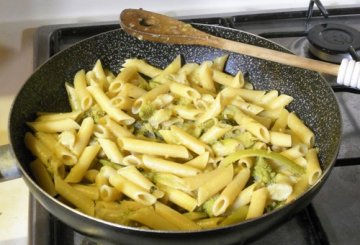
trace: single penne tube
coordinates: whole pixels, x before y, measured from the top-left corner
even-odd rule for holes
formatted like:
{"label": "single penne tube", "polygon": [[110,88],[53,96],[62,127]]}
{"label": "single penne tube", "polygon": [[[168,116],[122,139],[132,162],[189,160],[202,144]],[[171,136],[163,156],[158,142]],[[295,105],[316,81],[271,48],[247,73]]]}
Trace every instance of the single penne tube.
{"label": "single penne tube", "polygon": [[285,202],[286,204],[290,203],[294,201],[300,196],[309,188],[309,184],[308,175],[302,175],[299,180],[293,185],[293,191],[289,196]]}
{"label": "single penne tube", "polygon": [[133,67],[137,68],[138,72],[139,72],[151,78],[153,78],[157,76],[162,73],[162,70],[153,66],[149,64],[143,60],[139,59],[126,59],[124,65],[123,63],[123,67],[127,68],[128,67]]}
{"label": "single penne tube", "polygon": [[191,176],[182,178],[182,182],[181,182],[188,190],[193,191],[197,189],[201,186],[208,182],[208,181],[213,179],[214,177],[219,175],[224,169],[223,167],[219,167],[215,169],[207,172],[202,172],[195,176]]}
{"label": "single penne tube", "polygon": [[94,210],[94,201],[87,197],[86,195],[72,187],[71,185],[67,183],[63,180],[57,175],[55,175],[54,178],[55,186],[55,190],[66,200],[72,204],[85,214],[92,216],[94,216],[95,211]]}
{"label": "single penne tube", "polygon": [[120,147],[120,149],[138,153],[153,155],[169,157],[181,158],[188,159],[190,155],[186,147],[179,145],[168,144],[136,139],[125,137],[121,137],[123,138],[118,138],[117,142]]}
{"label": "single penne tube", "polygon": [[179,83],[175,82],[171,82],[169,87],[170,89],[170,91],[173,95],[187,99],[194,100],[194,99],[198,99],[202,96],[201,95],[197,90],[192,88],[192,87]]}
{"label": "single penne tube", "polygon": [[137,73],[137,68],[135,67],[124,67],[115,78],[112,83],[110,83],[109,87],[109,91],[117,94],[118,93],[119,93],[122,86],[122,85],[131,81]]}
{"label": "single penne tube", "polygon": [[252,219],[261,216],[264,212],[266,203],[268,196],[268,191],[266,187],[263,187],[254,191],[251,197],[251,199],[248,212],[246,218],[247,219]]}
{"label": "single penne tube", "polygon": [[190,212],[194,211],[197,206],[197,202],[195,198],[194,198],[188,194],[180,190],[166,186],[160,186],[161,190],[163,190],[166,194],[166,198],[173,203],[186,210]]}
{"label": "single penne tube", "polygon": [[197,119],[203,112],[203,111],[193,107],[181,105],[177,105],[173,107],[174,112],[180,117],[187,120],[197,120]]}
{"label": "single penne tube", "polygon": [[306,155],[308,151],[308,149],[307,145],[303,144],[299,144],[292,146],[292,147],[280,152],[280,154],[281,154],[290,159],[296,159],[300,157],[302,157]]}
{"label": "single penne tube", "polygon": [[213,71],[211,67],[212,66],[212,62],[208,62],[204,61],[206,62],[201,63],[200,67],[198,68],[198,72],[199,80],[201,87],[202,87],[210,91],[216,91],[216,90],[213,79],[213,74],[212,76]]}
{"label": "single penne tube", "polygon": [[75,74],[74,81],[74,88],[77,95],[78,101],[79,99],[80,106],[83,111],[88,110],[93,104],[93,99],[90,94],[87,90],[86,88],[87,86],[86,75],[84,70],[82,69]]}
{"label": "single penne tube", "polygon": [[110,184],[114,187],[119,191],[130,198],[139,203],[148,206],[152,205],[156,202],[157,198],[153,195],[151,194],[141,187],[130,181],[118,174],[110,176],[109,180]]}
{"label": "single penne tube", "polygon": [[38,116],[35,121],[55,121],[59,120],[68,119],[76,120],[82,112],[80,111],[73,111],[69,112],[51,113],[43,112],[37,113]]}
{"label": "single penne tube", "polygon": [[147,91],[131,83],[126,83],[124,84],[123,84],[119,92],[119,95],[130,97],[136,99],[147,93]]}
{"label": "single penne tube", "polygon": [[101,89],[97,86],[88,86],[87,89],[99,105],[101,108],[103,110],[114,120],[119,123],[124,123],[125,125],[129,125],[135,122],[135,119],[127,114],[121,110],[117,108],[112,105],[110,100]]}
{"label": "single penne tube", "polygon": [[107,116],[105,116],[99,120],[99,122],[109,129],[116,138],[125,137],[131,137],[129,138],[135,137],[126,127],[119,124]]}
{"label": "single penne tube", "polygon": [[31,162],[30,164],[30,168],[31,172],[33,175],[37,184],[50,195],[53,196],[57,194],[53,180],[50,174],[47,170],[44,164],[37,157],[37,159]]}
{"label": "single penne tube", "polygon": [[200,140],[208,144],[213,142],[219,139],[220,138],[232,129],[232,126],[228,124],[221,123],[217,123],[210,128],[204,133],[201,135]]}
{"label": "single penne tube", "polygon": [[311,147],[314,145],[315,137],[313,132],[306,126],[302,120],[298,118],[296,114],[292,112],[292,113],[289,114],[288,119],[288,127],[297,135],[299,139],[309,147]]}
{"label": "single penne tube", "polygon": [[180,70],[181,66],[181,56],[179,55],[177,55],[175,59],[169,64],[166,67],[163,72],[164,73],[170,74],[174,74]]}
{"label": "single penne tube", "polygon": [[163,197],[164,193],[164,192],[160,190],[147,178],[133,165],[129,165],[118,170],[117,173],[129,180],[143,188],[156,197],[159,198]]}
{"label": "single penne tube", "polygon": [[204,152],[206,153],[201,154],[198,156],[184,163],[185,164],[196,168],[202,170],[206,168],[209,158],[209,152]]}
{"label": "single penne tube", "polygon": [[159,230],[178,230],[179,228],[176,224],[171,222],[157,213],[155,212],[153,207],[145,207],[147,208],[142,208],[133,213],[129,215],[129,219],[135,221],[148,227],[152,229]]}
{"label": "single penne tube", "polygon": [[205,153],[209,148],[205,143],[193,136],[186,132],[182,129],[174,125],[173,124],[170,128],[170,129],[178,140],[180,144],[184,145],[186,147],[199,155]]}
{"label": "single penne tube", "polygon": [[130,155],[128,155],[123,158],[122,164],[127,166],[128,165],[141,166],[143,165],[142,160],[142,156]]}
{"label": "single penne tube", "polygon": [[92,70],[96,78],[96,79],[101,85],[100,87],[104,90],[108,88],[108,86],[105,72],[102,65],[101,61],[98,59],[95,64]]}
{"label": "single penne tube", "polygon": [[78,161],[71,169],[68,175],[66,176],[65,181],[71,183],[76,183],[80,182],[86,173],[86,172],[89,168],[92,162],[95,158],[100,149],[100,145],[92,145],[86,147],[80,156]]}
{"label": "single penne tube", "polygon": [[276,90],[271,90],[267,92],[257,101],[256,100],[256,104],[263,105],[267,105],[269,104],[278,97],[278,91]]}
{"label": "single penne tube", "polygon": [[221,71],[213,69],[213,80],[218,83],[232,88],[242,88],[244,85],[244,80],[242,72],[240,70],[235,76],[235,77],[229,74],[227,74]]}
{"label": "single penne tube", "polygon": [[135,99],[129,97],[127,96],[119,95],[112,98],[111,99],[111,104],[117,108],[122,109],[120,110],[130,111],[132,107],[135,100]]}
{"label": "single penne tube", "polygon": [[150,169],[156,172],[170,173],[182,177],[189,176],[193,176],[197,175],[200,171],[200,170],[195,168],[188,165],[182,164],[172,161],[167,160],[160,158],[148,155],[143,155],[143,156],[142,160],[145,167]]}
{"label": "single penne tube", "polygon": [[290,147],[292,146],[292,142],[291,135],[289,134],[273,131],[269,131],[270,135],[270,142],[273,146],[274,145],[282,147]]}
{"label": "single penne tube", "polygon": [[281,94],[269,103],[265,105],[267,109],[274,109],[283,108],[289,104],[293,101],[293,97],[285,94]]}
{"label": "single penne tube", "polygon": [[199,226],[194,222],[175,210],[168,206],[160,202],[156,202],[155,205],[155,212],[177,226],[182,230],[198,230],[202,227]]}
{"label": "single penne tube", "polygon": [[213,206],[212,211],[215,216],[218,216],[224,213],[227,209],[232,204],[243,188],[244,188],[248,181],[250,177],[250,170],[247,168],[245,168],[239,171],[239,172],[229,184],[228,184],[215,201]]}
{"label": "single penne tube", "polygon": [[81,111],[81,108],[80,103],[77,97],[77,95],[75,91],[75,88],[67,82],[65,82],[65,87],[67,94],[70,106],[72,111]]}
{"label": "single penne tube", "polygon": [[307,163],[306,168],[306,174],[308,177],[308,181],[309,185],[312,185],[316,183],[316,182],[320,177],[322,173],[322,172],[319,161],[318,156],[317,150],[314,148],[310,149],[309,149],[306,155],[306,159]]}
{"label": "single penne tube", "polygon": [[303,157],[299,157],[293,160],[296,164],[297,164],[305,169],[307,164],[307,162],[305,158]]}
{"label": "single penne tube", "polygon": [[270,129],[271,126],[273,122],[274,121],[270,118],[265,116],[257,115],[248,115],[251,117],[256,121],[258,122],[264,126],[268,129]]}
{"label": "single penne tube", "polygon": [[221,223],[224,218],[225,217],[210,217],[212,218],[208,218],[197,220],[196,223],[198,225],[203,229],[209,229],[218,227],[220,223]]}
{"label": "single penne tube", "polygon": [[230,55],[226,54],[221,56],[216,57],[213,61],[212,68],[215,70],[223,71],[224,69],[229,56]]}
{"label": "single penne tube", "polygon": [[190,191],[188,187],[186,186],[183,178],[175,175],[174,174],[157,172],[153,175],[153,180],[156,185],[167,186],[171,187],[172,188],[181,190],[185,192],[190,193]]}
{"label": "single penne tube", "polygon": [[95,124],[94,126],[93,135],[97,138],[109,139],[113,139],[114,137],[110,130],[108,128],[101,124]]}
{"label": "single penne tube", "polygon": [[238,89],[234,88],[231,88],[231,90],[226,90],[227,96],[233,97],[238,96],[239,96],[246,101],[252,103],[257,104],[256,102],[260,100],[260,98],[262,98],[266,92],[267,91],[259,90],[255,90],[242,88]]}
{"label": "single penne tube", "polygon": [[199,206],[201,205],[210,198],[221,190],[232,181],[233,175],[233,165],[231,164],[226,167],[221,168],[222,171],[216,176],[214,176],[210,181],[210,179],[204,184],[199,187],[197,193],[197,201]]}
{"label": "single penne tube", "polygon": [[90,139],[93,134],[94,128],[94,122],[92,118],[90,117],[86,117],[82,122],[76,136],[76,140],[74,145],[73,152],[78,155],[80,155],[85,147],[88,145]]}
{"label": "single penne tube", "polygon": [[284,109],[282,109],[280,113],[278,118],[275,121],[271,129],[273,131],[284,132],[287,127],[288,117],[289,113],[288,110]]}
{"label": "single penne tube", "polygon": [[283,108],[277,108],[275,109],[265,110],[261,111],[258,115],[259,116],[267,118],[269,118],[275,121],[276,120],[279,118],[281,111],[282,113]]}
{"label": "single penne tube", "polygon": [[97,186],[93,185],[75,184],[70,185],[75,189],[81,192],[85,195],[92,200],[98,200],[100,195],[99,194],[99,190]]}
{"label": "single penne tube", "polygon": [[241,191],[241,192],[236,198],[233,204],[232,209],[233,210],[235,210],[241,207],[249,204],[251,200],[251,197],[253,193],[259,186],[259,182],[254,182],[254,183],[250,185]]}
{"label": "single penne tube", "polygon": [[237,97],[231,101],[231,104],[237,107],[243,111],[251,115],[256,115],[263,111],[264,109],[263,107],[255,104],[249,103],[245,101],[242,100],[244,99],[237,99],[242,97]]}
{"label": "single penne tube", "polygon": [[98,141],[101,147],[105,154],[109,159],[110,161],[118,164],[122,164],[123,156],[123,155],[120,151],[116,143],[113,141],[109,139],[105,139],[99,138]]}
{"label": "single penne tube", "polygon": [[110,202],[119,200],[121,198],[122,194],[115,188],[105,184],[100,186],[99,191],[98,189],[100,199],[106,202]]}
{"label": "single penne tube", "polygon": [[147,101],[151,101],[155,99],[159,95],[167,93],[170,89],[169,83],[165,83],[163,84],[162,84],[149,91],[140,97],[136,99],[133,105],[132,112],[134,114],[135,114],[139,113],[140,109],[141,106]]}
{"label": "single penne tube", "polygon": [[47,133],[56,133],[68,130],[75,130],[79,129],[79,125],[76,121],[69,118],[65,118],[65,119],[54,120],[50,121],[41,121],[27,122],[27,125],[35,131],[39,131]]}

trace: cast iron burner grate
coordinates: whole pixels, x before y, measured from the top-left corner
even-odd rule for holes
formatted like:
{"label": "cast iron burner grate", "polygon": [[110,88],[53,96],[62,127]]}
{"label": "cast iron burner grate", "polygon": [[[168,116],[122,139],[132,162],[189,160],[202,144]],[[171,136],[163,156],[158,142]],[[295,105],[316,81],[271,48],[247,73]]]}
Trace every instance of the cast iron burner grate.
{"label": "cast iron burner grate", "polygon": [[349,26],[341,24],[329,23],[330,24],[322,24],[313,26],[308,32],[307,38],[310,44],[309,46],[310,52],[318,58],[326,61],[336,63],[340,63],[343,58],[351,59],[353,57],[350,53],[350,46],[355,50],[360,49],[360,32],[353,28]]}

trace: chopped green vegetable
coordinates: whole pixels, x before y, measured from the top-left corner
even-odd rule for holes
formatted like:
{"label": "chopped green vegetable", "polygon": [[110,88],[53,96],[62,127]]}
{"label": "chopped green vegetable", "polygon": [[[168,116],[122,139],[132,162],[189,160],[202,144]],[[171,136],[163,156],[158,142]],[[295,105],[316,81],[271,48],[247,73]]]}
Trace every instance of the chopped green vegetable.
{"label": "chopped green vegetable", "polygon": [[276,172],[274,171],[273,170],[268,162],[262,157],[258,157],[256,162],[255,163],[252,173],[252,175],[256,181],[261,182],[265,184],[268,184],[272,182],[276,175]]}
{"label": "chopped green vegetable", "polygon": [[91,117],[94,121],[97,124],[100,118],[104,117],[106,114],[106,112],[102,110],[99,106],[96,105],[87,110],[83,115],[83,119],[87,117]]}
{"label": "chopped green vegetable", "polygon": [[287,158],[279,153],[269,151],[260,149],[247,149],[245,150],[241,150],[230,155],[223,159],[220,164],[222,166],[226,166],[240,159],[240,158],[249,157],[262,157],[270,159],[274,161],[278,164],[290,171],[292,173],[296,175],[300,175],[305,173],[305,169],[291,160]]}
{"label": "chopped green vegetable", "polygon": [[219,195],[216,195],[214,196],[209,199],[204,203],[203,202],[202,208],[205,213],[210,217],[214,217],[213,211],[212,210],[215,202]]}
{"label": "chopped green vegetable", "polygon": [[281,207],[285,205],[285,202],[283,201],[273,201],[264,208],[266,208],[266,212],[270,212]]}
{"label": "chopped green vegetable", "polygon": [[153,114],[156,110],[156,108],[149,102],[144,102],[141,106],[139,112],[139,116],[141,120],[148,120]]}
{"label": "chopped green vegetable", "polygon": [[147,138],[154,139],[161,137],[159,133],[154,129],[150,123],[139,121],[137,121],[134,125],[134,134],[137,136],[143,136]]}
{"label": "chopped green vegetable", "polygon": [[241,133],[235,137],[237,139],[243,144],[245,148],[249,148],[250,147],[255,143],[256,139],[252,134],[246,131],[246,132]]}

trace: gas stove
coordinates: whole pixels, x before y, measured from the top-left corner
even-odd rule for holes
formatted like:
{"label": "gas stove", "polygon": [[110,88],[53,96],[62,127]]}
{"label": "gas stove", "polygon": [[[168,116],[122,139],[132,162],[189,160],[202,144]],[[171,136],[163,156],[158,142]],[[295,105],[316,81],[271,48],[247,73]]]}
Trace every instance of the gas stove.
{"label": "gas stove", "polygon": [[[254,241],[250,241],[246,244],[297,244],[301,245],[314,244],[358,244],[360,237],[358,230],[360,223],[360,190],[358,186],[360,178],[360,91],[337,84],[334,76],[324,76],[336,93],[343,119],[343,137],[337,162],[329,178],[318,194],[308,206],[291,219]],[[194,16],[179,19],[191,23],[195,23],[217,25],[249,32],[268,39],[281,45],[298,55],[317,59],[325,57],[325,61],[338,62],[337,58],[332,58],[333,54],[343,57],[352,57],[357,58],[357,50],[360,45],[357,34],[360,30],[360,7],[358,8],[345,9],[333,8],[324,12],[323,9],[312,11],[308,9],[299,9],[283,12],[254,12],[250,14],[244,13],[224,15]],[[34,68],[40,65],[53,55],[71,45],[86,38],[100,33],[119,28],[118,21],[110,22],[83,24],[60,25],[44,26],[39,28],[35,36],[35,48]],[[31,197],[30,204],[29,244],[43,245],[48,244],[97,244],[95,241],[78,233],[55,218]],[[327,35],[336,37],[329,40],[336,46],[340,42],[345,44],[346,48],[341,50],[327,50],[319,44],[323,41],[308,39],[308,36],[316,35],[318,39],[320,33],[320,39]],[[333,29],[339,25],[346,25],[346,27],[335,34],[329,34],[326,28]],[[354,38],[348,36],[348,28],[356,33]]]}

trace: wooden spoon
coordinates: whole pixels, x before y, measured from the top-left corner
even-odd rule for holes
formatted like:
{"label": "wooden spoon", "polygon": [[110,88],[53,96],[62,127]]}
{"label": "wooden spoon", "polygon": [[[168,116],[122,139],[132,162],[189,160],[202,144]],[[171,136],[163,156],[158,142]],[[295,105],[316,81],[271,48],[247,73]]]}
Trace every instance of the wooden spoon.
{"label": "wooden spoon", "polygon": [[140,39],[151,41],[166,43],[200,45],[209,46],[226,50],[254,57],[279,63],[291,66],[307,69],[319,72],[337,76],[339,72],[339,65],[334,64],[302,57],[282,52],[247,44],[216,37],[196,29],[189,24],[176,20],[167,16],[139,9],[125,9],[120,16],[120,25],[126,32]]}

